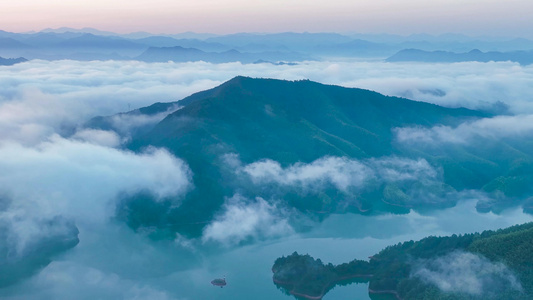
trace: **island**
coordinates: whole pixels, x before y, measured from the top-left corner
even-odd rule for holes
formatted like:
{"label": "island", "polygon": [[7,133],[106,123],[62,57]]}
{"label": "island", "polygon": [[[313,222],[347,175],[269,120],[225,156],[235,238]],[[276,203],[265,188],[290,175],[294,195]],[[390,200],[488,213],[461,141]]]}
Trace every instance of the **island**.
{"label": "island", "polygon": [[330,263],[325,266],[320,259],[315,259],[309,255],[301,255],[296,252],[286,257],[277,258],[272,269],[274,274],[273,279],[274,283],[288,294],[307,299],[320,299],[330,290],[338,284],[347,284],[355,282],[367,282],[372,277],[371,272],[370,264],[365,261],[355,260],[349,263],[334,266]]}

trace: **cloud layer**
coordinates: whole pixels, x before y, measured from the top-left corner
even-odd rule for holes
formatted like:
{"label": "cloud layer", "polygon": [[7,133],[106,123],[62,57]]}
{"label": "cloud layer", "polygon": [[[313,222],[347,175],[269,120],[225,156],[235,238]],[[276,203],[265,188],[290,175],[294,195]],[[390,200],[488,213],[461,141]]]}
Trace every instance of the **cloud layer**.
{"label": "cloud layer", "polygon": [[26,211],[34,211],[40,215],[52,215],[57,214],[81,217],[92,220],[98,220],[108,217],[112,214],[107,206],[117,193],[127,191],[152,190],[159,198],[184,193],[190,186],[190,172],[186,164],[162,149],[149,149],[146,153],[136,154],[95,144],[52,136],[48,142],[44,142],[34,147],[27,147],[13,143],[0,144],[0,189],[13,200],[11,208],[20,208]]}
{"label": "cloud layer", "polygon": [[498,139],[507,138],[527,138],[533,136],[533,115],[516,115],[512,116],[498,116],[490,118],[486,118],[471,122],[464,123],[454,128],[449,126],[437,126],[430,128],[415,127],[395,128],[396,140],[403,143],[410,143],[432,145],[436,145],[444,143],[466,144],[478,138]]}
{"label": "cloud layer", "polygon": [[[493,108],[505,102],[513,113],[533,113],[533,105],[530,100],[533,89],[533,66],[522,66],[509,62],[493,63],[419,64],[372,62],[305,62],[295,66],[264,64],[243,65],[239,63],[215,64],[201,62],[189,63],[169,63],[117,62],[113,61],[97,62],[55,61],[51,62],[35,60],[9,67],[0,67],[0,117],[0,129],[8,124],[13,128],[24,125],[26,129],[20,133],[37,131],[29,125],[46,125],[41,131],[59,130],[62,125],[79,122],[96,115],[108,115],[148,105],[158,101],[175,101],[198,91],[213,87],[237,75],[295,80],[306,78],[325,83],[370,89],[389,95],[401,96],[451,107],[464,106],[471,108]],[[6,131],[2,131],[2,136],[6,137]]]}

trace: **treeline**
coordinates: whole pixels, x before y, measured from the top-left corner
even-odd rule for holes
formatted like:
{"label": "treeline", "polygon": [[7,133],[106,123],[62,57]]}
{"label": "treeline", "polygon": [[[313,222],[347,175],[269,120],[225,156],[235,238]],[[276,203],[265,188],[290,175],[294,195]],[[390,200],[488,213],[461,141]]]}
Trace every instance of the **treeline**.
{"label": "treeline", "polygon": [[319,259],[315,259],[309,255],[301,255],[295,252],[287,257],[282,257],[277,259],[272,267],[274,283],[282,290],[286,293],[299,297],[314,299],[322,298],[327,292],[340,283],[344,284],[348,282],[368,282],[371,270],[368,262],[357,260],[335,266],[330,263],[325,264]]}
{"label": "treeline", "polygon": [[[297,293],[321,297],[343,279],[364,275],[360,278],[369,282],[369,292],[371,297],[385,293],[397,299],[429,299],[433,300],[452,299],[533,299],[533,222],[500,230],[443,237],[428,237],[416,242],[410,241],[387,247],[366,261],[355,260],[349,263],[336,266],[325,264],[306,255],[293,254],[287,257],[278,258],[273,266],[274,280],[277,284],[293,295]],[[473,254],[489,264],[499,267],[490,282],[490,291],[482,291],[474,293],[450,289],[443,291],[420,276],[413,275],[422,262],[435,262],[454,253]],[[516,281],[516,286],[498,279],[507,274],[511,274]]]}

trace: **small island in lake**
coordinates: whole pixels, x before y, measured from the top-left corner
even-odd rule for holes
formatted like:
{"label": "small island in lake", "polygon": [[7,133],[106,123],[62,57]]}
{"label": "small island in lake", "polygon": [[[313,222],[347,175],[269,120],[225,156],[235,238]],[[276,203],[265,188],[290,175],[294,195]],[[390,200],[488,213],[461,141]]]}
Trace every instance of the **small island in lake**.
{"label": "small island in lake", "polygon": [[327,292],[336,286],[357,282],[369,282],[369,294],[372,299],[415,299],[419,300],[470,299],[491,299],[495,300],[512,299],[533,299],[533,222],[494,231],[443,237],[428,237],[416,242],[410,241],[391,246],[370,257],[369,261],[357,260],[335,266],[327,264],[308,255],[301,255],[295,252],[287,257],[278,258],[272,267],[274,283],[283,291],[300,299],[322,299]]}
{"label": "small island in lake", "polygon": [[357,282],[367,282],[370,277],[370,267],[369,263],[365,261],[355,260],[351,262],[335,266],[331,264],[324,265],[320,259],[315,259],[308,255],[299,255],[296,251],[293,254],[286,257],[277,258],[272,268],[273,274],[273,280],[276,285],[284,290],[289,294],[302,298],[309,299],[320,299],[330,290],[338,284],[343,284]]}

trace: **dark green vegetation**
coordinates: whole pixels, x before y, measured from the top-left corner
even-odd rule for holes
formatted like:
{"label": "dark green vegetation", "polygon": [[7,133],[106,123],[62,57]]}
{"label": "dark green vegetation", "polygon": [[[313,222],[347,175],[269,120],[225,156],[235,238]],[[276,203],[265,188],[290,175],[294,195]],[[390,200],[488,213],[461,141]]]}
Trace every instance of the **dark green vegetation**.
{"label": "dark green vegetation", "polygon": [[[446,299],[531,299],[533,295],[533,222],[495,231],[444,237],[428,237],[416,242],[410,241],[387,247],[367,261],[355,260],[349,263],[336,266],[323,264],[319,259],[315,260],[308,255],[299,255],[295,253],[287,257],[278,258],[272,269],[274,273],[273,279],[276,285],[286,292],[295,295],[319,298],[343,279],[353,278],[369,281],[369,293],[373,300],[388,294],[393,299],[429,299],[433,300]],[[436,285],[442,284],[441,289]]]}
{"label": "dark green vegetation", "polygon": [[[158,228],[172,236],[175,231],[196,237],[221,209],[224,199],[238,193],[247,198],[261,197],[267,200],[281,200],[277,207],[291,209],[320,218],[330,213],[354,212],[367,214],[388,211],[404,213],[412,209],[433,209],[453,206],[459,200],[470,195],[462,191],[474,189],[485,195],[479,203],[479,209],[497,211],[509,205],[517,205],[532,194],[531,180],[533,172],[532,144],[521,139],[494,140],[474,137],[468,143],[444,145],[429,145],[397,142],[394,128],[409,127],[427,128],[438,125],[454,127],[465,122],[491,116],[487,113],[460,108],[455,109],[394,97],[388,97],[371,91],[320,84],[306,80],[293,82],[277,80],[237,77],[213,89],[197,93],[178,102],[182,107],[159,122],[135,133],[127,147],[134,151],[141,151],[148,146],[163,147],[188,163],[193,173],[194,189],[180,199],[180,206],[170,202],[155,202],[149,192],[123,198],[118,207],[118,216],[135,229],[147,226]],[[277,181],[254,182],[242,168],[252,163],[268,159],[286,170],[296,163],[311,164],[322,158],[335,158],[343,160],[345,176],[368,175],[370,171],[353,172],[350,166],[368,166],[375,175],[370,176],[360,185],[348,185],[345,189],[326,181],[316,181],[311,188],[298,182],[286,185],[282,179]],[[155,114],[166,110],[175,103],[159,104],[123,115]],[[112,128],[107,117],[92,120],[91,126],[106,129]],[[390,174],[408,174],[398,179],[382,179]],[[435,174],[415,173],[419,168],[431,169]]]}
{"label": "dark green vegetation", "polygon": [[366,282],[370,279],[372,270],[367,262],[355,260],[351,262],[335,266],[331,264],[324,265],[319,258],[316,260],[308,255],[299,255],[296,251],[288,257],[282,257],[277,259],[272,267],[274,283],[283,291],[298,298],[316,299],[320,299],[330,290],[338,284],[347,284],[355,282]]}

